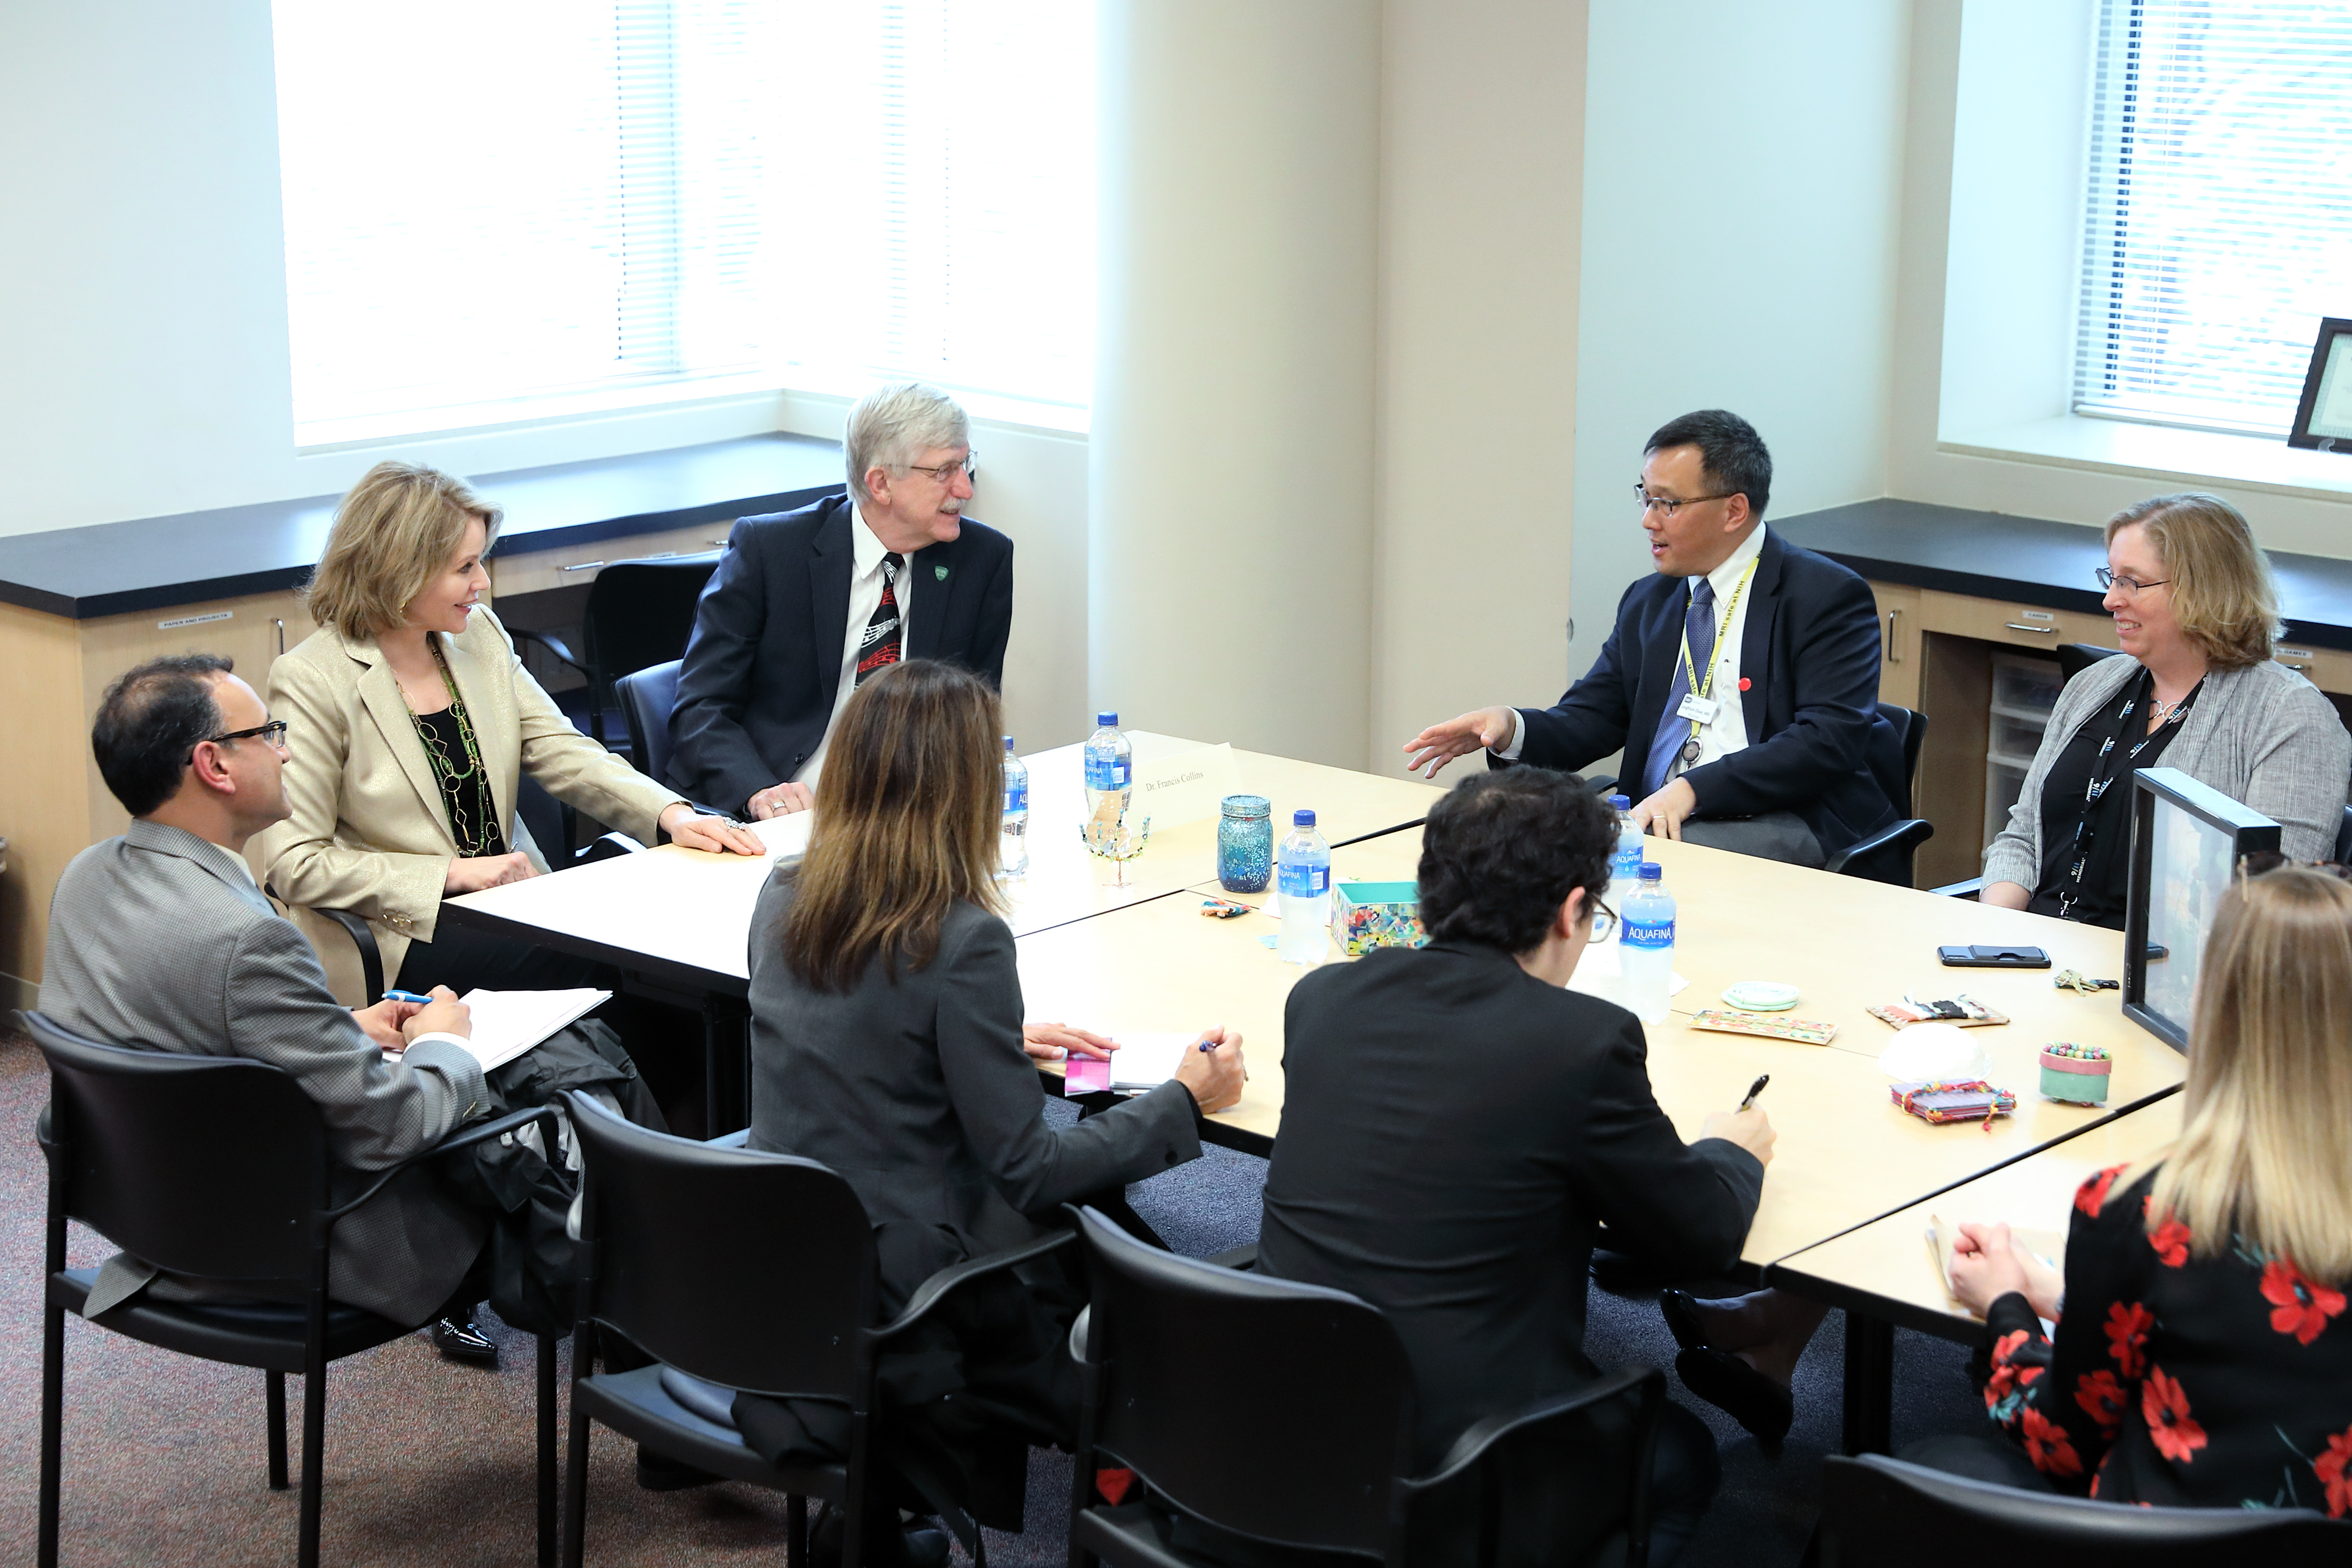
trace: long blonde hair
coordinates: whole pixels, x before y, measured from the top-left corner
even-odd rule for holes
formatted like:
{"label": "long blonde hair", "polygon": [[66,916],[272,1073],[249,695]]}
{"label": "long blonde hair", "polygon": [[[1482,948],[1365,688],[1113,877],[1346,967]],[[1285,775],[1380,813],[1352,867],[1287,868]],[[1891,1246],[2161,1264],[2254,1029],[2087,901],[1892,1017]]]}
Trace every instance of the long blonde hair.
{"label": "long blonde hair", "polygon": [[370,637],[403,625],[408,606],[436,575],[444,571],[463,538],[467,522],[478,519],[485,526],[484,554],[495,540],[503,510],[484,501],[460,479],[425,466],[386,460],[373,466],[341,500],[320,562],[304,591],[310,616],[352,641]]}
{"label": "long blonde hair", "polygon": [[796,978],[820,991],[847,993],[877,956],[889,968],[920,969],[936,955],[942,922],[954,902],[966,901],[995,913],[1004,907],[995,881],[1003,784],[998,697],[983,680],[961,668],[936,660],[911,660],[885,668],[858,687],[835,724],[816,789],[812,842],[796,874],[794,900],[781,925],[781,957]]}
{"label": "long blonde hair", "polygon": [[2209,1258],[2231,1250],[2234,1238],[2269,1256],[2287,1258],[2309,1279],[2336,1284],[2352,1279],[2352,1056],[2343,1036],[2352,1014],[2352,885],[2320,870],[2288,867],[2238,881],[2220,900],[2200,973],[2184,1100],[2185,1128],[2158,1173],[2147,1218],[2151,1232],[2168,1216],[2188,1226],[2194,1252]]}

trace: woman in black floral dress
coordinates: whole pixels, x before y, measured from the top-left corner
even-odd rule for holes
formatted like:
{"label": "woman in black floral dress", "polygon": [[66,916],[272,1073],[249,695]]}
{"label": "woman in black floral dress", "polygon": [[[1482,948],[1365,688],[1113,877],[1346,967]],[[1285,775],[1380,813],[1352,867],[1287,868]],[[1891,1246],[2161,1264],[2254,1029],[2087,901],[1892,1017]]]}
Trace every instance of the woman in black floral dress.
{"label": "woman in black floral dress", "polygon": [[1969,1439],[1934,1439],[1905,1457],[1988,1479],[2125,1502],[2185,1506],[2310,1508],[2341,1518],[2352,1510],[2352,1320],[2347,1311],[2352,1259],[2352,1058],[2342,1036],[2352,1016],[2352,886],[2326,870],[2290,867],[2241,879],[2219,908],[2201,967],[2180,1138],[2160,1162],[2103,1171],[2078,1190],[2065,1258],[2064,1293],[2054,1337],[2045,1337],[2025,1268],[2003,1226],[1967,1227],[1951,1271],[1956,1292],[1984,1313],[1993,1342],[1986,1405],[2016,1450],[1968,1453]]}

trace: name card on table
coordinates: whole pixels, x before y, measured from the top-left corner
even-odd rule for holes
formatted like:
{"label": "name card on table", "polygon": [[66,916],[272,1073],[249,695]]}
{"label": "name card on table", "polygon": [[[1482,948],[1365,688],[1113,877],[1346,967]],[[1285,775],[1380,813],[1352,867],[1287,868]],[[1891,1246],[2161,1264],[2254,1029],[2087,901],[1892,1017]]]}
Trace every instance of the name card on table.
{"label": "name card on table", "polygon": [[1219,816],[1223,796],[1234,792],[1234,765],[1229,742],[1191,749],[1133,763],[1131,817],[1150,817],[1155,831]]}

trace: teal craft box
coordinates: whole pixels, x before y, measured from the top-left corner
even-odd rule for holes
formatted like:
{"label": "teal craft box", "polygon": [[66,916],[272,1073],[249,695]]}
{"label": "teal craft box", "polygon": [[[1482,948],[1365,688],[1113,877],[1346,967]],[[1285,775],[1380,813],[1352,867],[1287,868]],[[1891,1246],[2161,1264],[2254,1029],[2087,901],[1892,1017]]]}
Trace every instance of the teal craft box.
{"label": "teal craft box", "polygon": [[1333,944],[1346,955],[1354,958],[1379,947],[1421,947],[1428,941],[1418,916],[1418,883],[1412,881],[1386,882],[1335,882],[1331,897],[1331,931]]}

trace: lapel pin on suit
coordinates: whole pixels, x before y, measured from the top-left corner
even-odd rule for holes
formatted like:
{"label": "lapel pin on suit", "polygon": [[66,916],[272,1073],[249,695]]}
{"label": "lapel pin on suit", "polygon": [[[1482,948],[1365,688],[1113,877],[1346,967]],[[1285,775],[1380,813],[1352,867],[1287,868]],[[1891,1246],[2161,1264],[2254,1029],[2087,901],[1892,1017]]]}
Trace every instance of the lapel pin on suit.
{"label": "lapel pin on suit", "polygon": [[942,582],[946,580],[950,573],[948,565],[941,563],[935,563],[934,568],[935,580]]}

